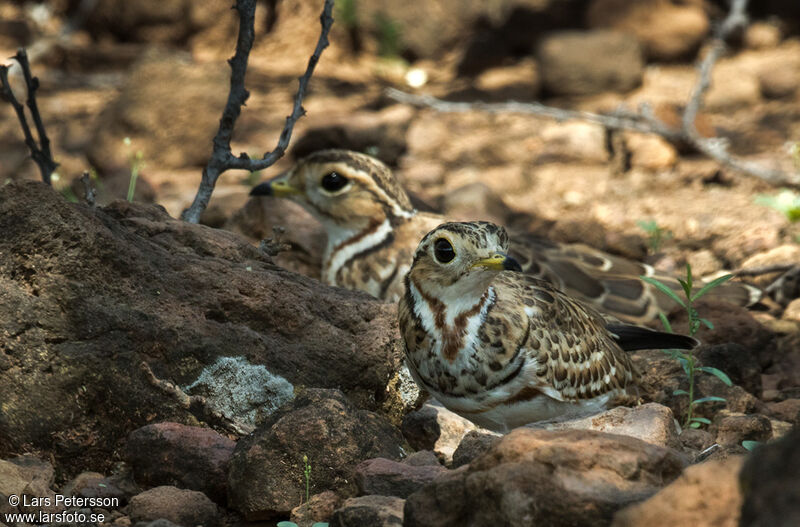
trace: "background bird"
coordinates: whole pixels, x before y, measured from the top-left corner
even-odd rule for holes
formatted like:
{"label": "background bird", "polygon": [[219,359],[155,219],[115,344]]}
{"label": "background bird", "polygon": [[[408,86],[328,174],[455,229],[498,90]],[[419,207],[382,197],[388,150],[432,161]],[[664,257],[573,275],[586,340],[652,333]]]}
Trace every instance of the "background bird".
{"label": "background bird", "polygon": [[[403,282],[419,240],[432,229],[447,220],[441,215],[418,212],[388,167],[373,157],[346,150],[323,150],[315,153],[300,161],[288,172],[253,188],[250,195],[269,195],[288,198],[300,204],[322,223],[329,237],[323,258],[322,278],[327,284],[365,291],[383,300],[396,301],[403,293]],[[510,242],[510,253],[520,264],[525,273],[547,281],[569,294],[621,320],[642,324],[673,308],[673,302],[654,287],[640,280],[639,276],[654,276],[677,291],[682,289],[674,277],[656,273],[651,266],[611,255],[581,244],[558,244],[532,235],[513,233]],[[714,290],[707,296],[749,306],[758,301],[761,295],[757,289],[742,283],[729,283]]]}
{"label": "background bird", "polygon": [[625,394],[635,383],[635,372],[625,350],[660,348],[692,349],[698,342],[693,338],[622,324],[608,324],[602,316],[544,281],[522,273],[520,265],[507,254],[508,238],[503,228],[487,222],[444,223],[424,237],[415,253],[398,313],[408,366],[416,382],[451,410],[483,427],[502,432],[535,421],[594,413],[602,410],[614,399]]}

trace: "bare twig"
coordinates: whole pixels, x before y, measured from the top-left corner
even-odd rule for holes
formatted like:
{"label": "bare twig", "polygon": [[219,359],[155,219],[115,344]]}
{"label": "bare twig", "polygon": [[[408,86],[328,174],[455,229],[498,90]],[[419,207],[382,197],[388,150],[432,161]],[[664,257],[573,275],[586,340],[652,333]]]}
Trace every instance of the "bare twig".
{"label": "bare twig", "polygon": [[186,409],[200,420],[205,421],[212,425],[220,427],[229,432],[239,435],[246,435],[253,431],[254,427],[239,422],[232,418],[228,417],[211,407],[205,398],[201,396],[189,396],[173,383],[157,378],[150,367],[146,362],[142,362],[139,367],[145,375],[149,383],[167,394],[176,399],[180,406]]}
{"label": "bare twig", "polygon": [[27,54],[24,48],[20,48],[13,58],[19,63],[27,89],[27,104],[34,122],[41,147],[36,142],[29,127],[23,106],[17,99],[13,92],[8,79],[8,66],[0,65],[0,83],[3,87],[0,91],[0,97],[12,105],[16,113],[25,137],[25,142],[31,153],[31,157],[38,166],[43,181],[47,184],[51,185],[51,175],[59,165],[52,158],[49,139],[46,134],[35,97],[35,93],[39,87],[39,81],[37,77],[32,76]]}
{"label": "bare twig", "polygon": [[450,102],[428,95],[415,95],[392,88],[386,90],[387,96],[402,103],[431,108],[441,112],[454,112],[483,111],[489,113],[515,113],[539,115],[560,121],[576,119],[597,123],[609,129],[618,130],[628,130],[659,135],[669,140],[688,143],[705,155],[726,166],[777,185],[800,186],[800,173],[789,173],[764,167],[760,164],[742,160],[730,154],[727,149],[727,141],[723,138],[707,138],[700,135],[695,128],[695,121],[711,82],[711,71],[726,49],[725,39],[734,31],[747,25],[746,9],[748,0],[732,0],[730,12],[716,28],[712,46],[699,65],[698,79],[683,114],[680,129],[673,128],[656,118],[650,108],[644,104],[637,112],[620,109],[611,114],[601,114],[550,107],[537,102],[523,103],[512,101],[502,103],[470,102]]}
{"label": "bare twig", "polygon": [[229,61],[232,70],[229,96],[220,123],[219,131],[213,141],[213,150],[211,158],[203,171],[200,186],[192,204],[182,215],[184,220],[193,223],[198,223],[201,215],[207,206],[217,180],[222,173],[230,169],[261,170],[270,166],[283,156],[288,145],[296,121],[306,113],[302,104],[310,79],[324,49],[329,45],[328,34],[333,22],[332,11],[335,0],[325,0],[324,6],[320,19],[322,29],[315,49],[309,60],[305,73],[299,79],[299,84],[291,115],[286,118],[286,123],[274,150],[265,154],[261,160],[250,159],[244,152],[237,157],[232,154],[230,143],[235,123],[249,94],[244,85],[248,57],[254,40],[254,26],[255,0],[237,0],[235,8],[239,13],[240,20],[239,33],[235,56]]}
{"label": "bare twig", "polygon": [[81,180],[84,186],[85,194],[85,198],[88,205],[93,208],[96,206],[96,190],[92,184],[90,174],[88,171],[84,171]]}

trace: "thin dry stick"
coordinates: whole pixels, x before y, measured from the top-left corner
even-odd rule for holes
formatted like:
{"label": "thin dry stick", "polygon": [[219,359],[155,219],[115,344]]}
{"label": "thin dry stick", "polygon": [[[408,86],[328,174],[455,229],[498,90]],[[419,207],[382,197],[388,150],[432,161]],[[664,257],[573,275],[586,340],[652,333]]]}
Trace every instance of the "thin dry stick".
{"label": "thin dry stick", "polygon": [[53,159],[50,147],[50,141],[46,134],[36,100],[35,93],[39,87],[39,80],[31,74],[30,66],[25,48],[20,48],[13,58],[19,63],[27,89],[27,99],[26,103],[29,108],[37,133],[41,147],[36,142],[28,124],[23,105],[17,99],[13,92],[8,79],[8,66],[0,65],[0,83],[3,87],[0,91],[0,97],[11,104],[16,113],[25,137],[25,142],[31,153],[31,157],[38,166],[43,181],[47,184],[51,185],[51,175],[59,165]]}
{"label": "thin dry stick", "polygon": [[450,102],[428,95],[415,95],[392,88],[386,90],[387,96],[401,103],[430,108],[442,112],[454,112],[483,111],[489,113],[515,113],[530,114],[553,118],[559,121],[575,119],[598,123],[607,128],[617,130],[629,130],[660,135],[671,141],[680,141],[693,145],[698,151],[724,165],[759,178],[776,185],[800,186],[800,173],[790,173],[767,168],[757,163],[749,162],[732,156],[727,149],[727,141],[723,138],[705,138],[698,133],[694,124],[698,113],[711,82],[711,71],[726,49],[725,39],[735,30],[747,24],[746,8],[748,0],[733,0],[729,14],[715,30],[713,45],[699,66],[698,80],[682,117],[681,129],[672,128],[655,117],[647,104],[640,107],[638,113],[621,109],[609,115],[561,109],[537,103],[523,103],[512,101],[503,103],[469,102]]}
{"label": "thin dry stick", "polygon": [[157,378],[150,367],[146,362],[141,362],[140,368],[150,384],[167,394],[176,399],[180,406],[187,410],[200,420],[222,428],[229,432],[239,435],[246,435],[253,431],[254,427],[239,422],[234,419],[227,416],[212,408],[204,397],[200,396],[189,396],[173,383]]}
{"label": "thin dry stick", "polygon": [[254,38],[255,0],[238,0],[235,6],[240,18],[239,34],[235,54],[229,61],[232,70],[229,96],[221,118],[219,130],[213,141],[213,150],[211,158],[203,171],[200,186],[192,204],[182,215],[183,220],[193,223],[198,223],[201,215],[207,206],[217,180],[222,173],[230,169],[244,169],[252,172],[264,169],[272,165],[283,156],[288,145],[296,121],[306,113],[302,103],[310,79],[324,49],[329,45],[328,34],[333,23],[332,12],[335,0],[326,0],[320,19],[322,29],[315,49],[309,60],[305,73],[300,77],[292,113],[286,119],[286,123],[275,149],[267,153],[259,160],[250,159],[244,152],[237,157],[232,154],[230,144],[234,126],[249,95],[244,85],[247,62]]}

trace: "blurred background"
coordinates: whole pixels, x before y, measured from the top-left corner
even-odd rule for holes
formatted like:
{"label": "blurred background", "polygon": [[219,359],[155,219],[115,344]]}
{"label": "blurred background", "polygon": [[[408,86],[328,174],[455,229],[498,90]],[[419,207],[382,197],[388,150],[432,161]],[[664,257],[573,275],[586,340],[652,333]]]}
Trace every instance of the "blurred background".
{"label": "blurred background", "polygon": [[[665,270],[679,270],[690,260],[697,274],[800,258],[800,227],[791,220],[800,206],[798,195],[723,167],[684,144],[672,143],[658,136],[608,130],[599,124],[511,114],[492,115],[478,111],[450,115],[397,103],[384,95],[387,87],[459,101],[538,101],[557,107],[605,113],[646,103],[663,122],[676,126],[696,81],[696,64],[706,50],[715,23],[727,14],[727,2],[708,0],[337,0],[330,47],[324,52],[303,105],[309,113],[297,123],[288,155],[264,173],[228,172],[221,177],[203,223],[240,232],[255,241],[271,235],[273,224],[288,226],[288,236],[302,256],[283,255],[284,264],[313,275],[322,237],[318,225],[291,204],[247,197],[251,186],[288,168],[294,160],[322,147],[348,148],[372,154],[390,165],[421,205],[460,218],[485,218],[567,242],[579,241],[627,257],[648,260]],[[238,19],[229,1],[155,0],[58,0],[45,2],[4,0],[0,5],[0,57],[11,57],[19,46],[27,47],[34,74],[40,78],[39,104],[59,168],[53,185],[69,199],[82,199],[83,189],[77,180],[85,169],[93,172],[101,203],[126,196],[132,169],[139,172],[135,200],[159,202],[176,218],[193,199],[227,95],[230,70],[225,62],[234,52]],[[733,154],[790,172],[800,164],[796,143],[800,138],[800,4],[795,0],[763,0],[749,5],[750,26],[731,40],[729,53],[718,62],[697,125],[702,135],[727,137]],[[256,39],[245,80],[251,95],[235,129],[233,151],[259,157],[274,147],[291,106],[299,77],[319,36],[320,0],[269,0],[257,4]],[[39,178],[10,105],[0,104],[0,181]]]}

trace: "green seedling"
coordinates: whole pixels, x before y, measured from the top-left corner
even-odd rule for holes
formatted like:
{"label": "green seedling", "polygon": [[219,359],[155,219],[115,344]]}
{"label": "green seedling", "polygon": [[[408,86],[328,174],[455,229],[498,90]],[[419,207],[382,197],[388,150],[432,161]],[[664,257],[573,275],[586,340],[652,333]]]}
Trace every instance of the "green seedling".
{"label": "green seedling", "polygon": [[784,189],[774,196],[766,195],[760,195],[755,198],[755,203],[772,208],[780,212],[792,223],[800,221],[800,194],[788,189]]}
{"label": "green seedling", "polygon": [[[704,424],[709,425],[711,420],[693,415],[696,405],[712,402],[726,402],[725,398],[712,396],[695,399],[695,378],[702,373],[713,375],[719,379],[728,386],[732,385],[730,378],[723,372],[717,368],[705,366],[698,366],[695,358],[691,351],[677,350],[664,350],[669,356],[678,361],[687,376],[689,390],[674,390],[673,395],[687,395],[689,402],[685,417],[683,427],[698,428]],[[640,278],[654,286],[686,310],[689,320],[689,336],[695,336],[703,325],[712,330],[714,325],[708,320],[701,317],[694,305],[696,301],[713,289],[731,279],[733,275],[725,275],[714,280],[705,285],[695,292],[691,267],[688,263],[686,280],[678,279],[687,298],[683,299],[665,284],[652,277],[641,276]],[[659,317],[667,332],[672,332],[671,324],[663,313],[659,313]]]}
{"label": "green seedling", "polygon": [[[132,202],[134,196],[136,184],[141,169],[144,165],[142,150],[138,150],[129,154],[129,160],[131,173],[127,195],[127,201]],[[123,143],[130,149],[132,142],[129,137],[125,137]]]}
{"label": "green seedling", "polygon": [[647,243],[652,253],[656,253],[660,250],[664,243],[673,237],[673,232],[660,226],[655,220],[641,220],[636,222],[638,226],[647,233],[648,237]]}

